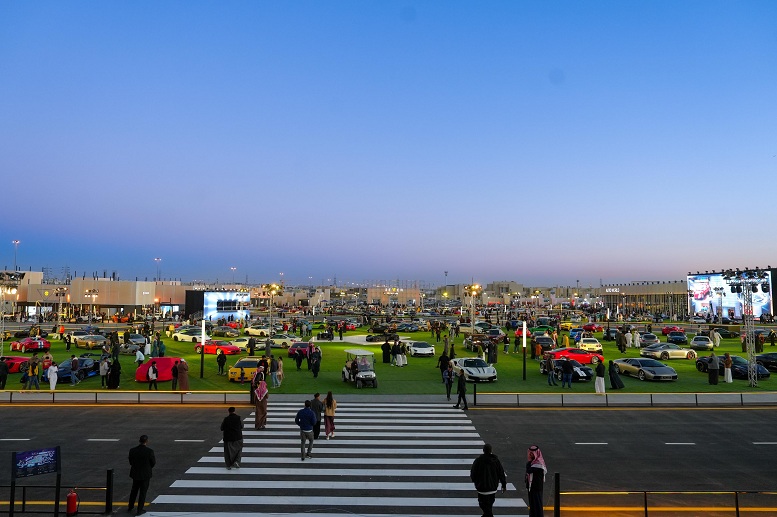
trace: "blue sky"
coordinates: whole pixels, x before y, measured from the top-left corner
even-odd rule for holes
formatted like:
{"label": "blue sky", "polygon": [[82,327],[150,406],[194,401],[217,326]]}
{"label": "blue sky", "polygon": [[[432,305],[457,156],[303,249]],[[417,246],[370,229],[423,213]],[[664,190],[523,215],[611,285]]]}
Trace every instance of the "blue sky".
{"label": "blue sky", "polygon": [[777,2],[373,1],[325,2],[1,2],[0,9],[0,173],[5,185],[0,226],[0,266],[13,264],[13,239],[19,239],[18,264],[25,269],[69,267],[80,274],[115,270],[123,278],[154,277],[159,256],[163,277],[230,281],[235,266],[237,279],[258,283],[283,277],[289,283],[327,280],[362,282],[396,279],[442,284],[447,269],[449,282],[510,280],[537,285],[680,279],[690,270],[766,266],[774,257],[773,233],[777,160]]}

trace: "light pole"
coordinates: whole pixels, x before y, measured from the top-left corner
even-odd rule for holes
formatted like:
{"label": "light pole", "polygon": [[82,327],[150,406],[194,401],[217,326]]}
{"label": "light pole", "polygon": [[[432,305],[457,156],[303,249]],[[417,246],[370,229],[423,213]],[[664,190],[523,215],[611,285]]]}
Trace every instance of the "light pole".
{"label": "light pole", "polygon": [[58,299],[58,320],[57,318],[58,323],[62,323],[62,298],[67,295],[68,287],[59,287],[55,289],[55,294]]}
{"label": "light pole", "polygon": [[475,298],[482,289],[479,284],[472,284],[464,287],[465,292],[469,293],[471,304],[471,313],[470,311],[471,319],[471,323],[472,331],[474,334],[475,314]]}
{"label": "light pole", "polygon": [[234,267],[230,267],[230,268],[232,272],[232,283],[234,286],[235,282],[235,272],[237,268],[233,266]]}
{"label": "light pole", "polygon": [[282,294],[283,290],[282,285],[274,284],[265,284],[263,287],[266,293],[270,295],[270,304],[269,311],[270,309],[269,319],[270,323],[268,333],[268,339],[272,337],[273,331],[273,314],[274,296],[278,294]]}
{"label": "light pole", "polygon": [[160,264],[162,260],[161,258],[157,257],[153,259],[156,263],[157,274],[156,277],[157,282],[159,282],[161,280],[160,275]]}
{"label": "light pole", "polygon": [[20,244],[20,240],[12,240],[12,244],[14,245],[14,272],[18,271],[17,270],[17,261],[18,245]]}
{"label": "light pole", "polygon": [[87,289],[85,292],[85,297],[87,298],[91,297],[92,301],[90,311],[89,321],[90,325],[93,321],[94,309],[95,300],[99,292],[99,289]]}
{"label": "light pole", "polygon": [[5,294],[16,295],[18,286],[21,278],[21,275],[15,272],[11,273],[5,272],[0,272],[0,352],[0,356],[3,356],[3,341],[5,333]]}
{"label": "light pole", "polygon": [[719,298],[719,302],[717,310],[718,321],[722,323],[722,299],[725,295],[725,288],[721,287],[715,287],[713,289]]}

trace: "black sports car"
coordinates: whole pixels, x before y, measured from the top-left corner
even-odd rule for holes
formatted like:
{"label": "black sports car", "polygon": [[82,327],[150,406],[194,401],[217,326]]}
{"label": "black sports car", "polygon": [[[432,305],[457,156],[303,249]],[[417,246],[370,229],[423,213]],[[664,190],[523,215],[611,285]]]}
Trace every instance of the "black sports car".
{"label": "black sports car", "polygon": [[[554,364],[554,372],[555,376],[558,380],[562,380],[562,366],[565,361],[571,362],[573,366],[573,375],[572,380],[576,382],[579,381],[588,381],[594,378],[594,370],[588,366],[583,365],[574,359],[570,360],[566,359],[553,360]],[[547,374],[547,361],[544,360],[540,362],[540,373]]]}
{"label": "black sports car", "polygon": [[767,370],[773,370],[777,371],[777,352],[770,352],[767,353],[756,355],[756,362],[760,365],[764,366]]}
{"label": "black sports car", "polygon": [[400,337],[394,333],[390,333],[388,334],[367,335],[366,340],[368,342],[384,342],[387,340],[391,343]]}
{"label": "black sports car", "polygon": [[[79,366],[75,374],[78,380],[80,381],[99,374],[99,362],[89,357],[78,357]],[[58,364],[58,383],[66,379],[69,381],[72,374],[71,365],[71,359],[68,359]],[[47,377],[48,368],[44,372],[43,377],[44,381],[48,381],[48,375]]]}
{"label": "black sports car", "polygon": [[[733,362],[732,367],[732,378],[748,380],[748,364],[747,360],[739,356],[733,355],[731,357]],[[708,372],[709,358],[708,356],[697,358],[696,365],[697,370],[701,372]],[[765,379],[771,377],[769,372],[762,364],[757,364],[757,379]],[[719,373],[721,377],[724,375],[724,356],[719,356]]]}

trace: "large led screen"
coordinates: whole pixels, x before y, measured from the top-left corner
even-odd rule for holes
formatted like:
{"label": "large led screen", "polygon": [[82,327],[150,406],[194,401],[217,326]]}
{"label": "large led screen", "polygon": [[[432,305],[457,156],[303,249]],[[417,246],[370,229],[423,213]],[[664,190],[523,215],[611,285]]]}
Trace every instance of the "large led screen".
{"label": "large led screen", "polygon": [[[711,314],[715,316],[720,315],[731,318],[741,318],[743,303],[742,293],[731,293],[731,286],[727,284],[722,274],[701,274],[687,276],[690,309],[691,313],[704,315]],[[765,292],[760,284],[753,291],[753,316],[757,318],[764,314],[769,315],[773,314],[770,289]],[[767,278],[763,281],[766,285],[771,286],[771,272],[767,272]]]}
{"label": "large led screen", "polygon": [[212,321],[221,318],[227,318],[231,316],[236,320],[245,318],[250,305],[250,296],[248,292],[223,291],[215,291],[213,292],[205,292],[204,297],[203,312],[204,318]]}

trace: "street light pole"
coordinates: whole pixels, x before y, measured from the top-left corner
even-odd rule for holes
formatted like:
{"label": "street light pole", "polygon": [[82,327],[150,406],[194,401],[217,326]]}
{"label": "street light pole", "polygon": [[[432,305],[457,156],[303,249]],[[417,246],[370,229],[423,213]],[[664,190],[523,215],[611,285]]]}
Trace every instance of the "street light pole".
{"label": "street light pole", "polygon": [[234,286],[235,282],[235,272],[237,268],[233,266],[234,267],[230,267],[230,268],[232,272],[232,283]]}
{"label": "street light pole", "polygon": [[94,309],[95,299],[99,292],[99,290],[97,289],[87,289],[85,292],[85,297],[89,298],[90,296],[92,300],[92,302],[90,310],[89,323],[91,324],[93,321],[93,315]]}
{"label": "street light pole", "polygon": [[12,244],[14,245],[14,272],[18,271],[17,270],[17,259],[18,245],[20,244],[20,240],[12,240]]}
{"label": "street light pole", "polygon": [[162,260],[161,258],[157,257],[153,259],[156,263],[157,267],[157,272],[156,279],[158,283],[161,280],[160,275],[160,264]]}

